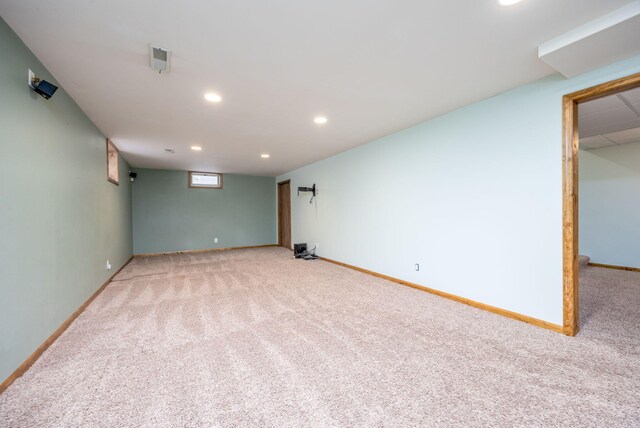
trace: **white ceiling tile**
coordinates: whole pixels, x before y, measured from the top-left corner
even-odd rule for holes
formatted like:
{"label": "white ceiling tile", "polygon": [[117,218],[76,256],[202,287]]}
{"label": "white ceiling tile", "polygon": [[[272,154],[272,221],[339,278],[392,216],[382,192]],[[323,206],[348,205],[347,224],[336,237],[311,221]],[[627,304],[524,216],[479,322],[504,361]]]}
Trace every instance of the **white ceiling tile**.
{"label": "white ceiling tile", "polygon": [[621,94],[623,97],[627,99],[630,103],[635,104],[640,104],[640,87],[625,92]]}
{"label": "white ceiling tile", "polygon": [[605,135],[606,138],[618,144],[626,144],[640,142],[640,127],[638,128],[634,128],[615,132],[611,133]]}
{"label": "white ceiling tile", "polygon": [[579,143],[581,148],[590,149],[594,149],[609,146],[616,145],[604,137],[597,134],[596,136],[584,138],[580,138]]}
{"label": "white ceiling tile", "polygon": [[578,109],[580,118],[590,115],[613,109],[626,107],[625,106],[624,102],[615,95],[611,95],[606,97],[580,104]]}
{"label": "white ceiling tile", "polygon": [[640,117],[623,103],[623,107],[603,111],[585,116],[579,119],[579,132],[582,136],[587,137],[604,134],[631,128],[640,127]]}

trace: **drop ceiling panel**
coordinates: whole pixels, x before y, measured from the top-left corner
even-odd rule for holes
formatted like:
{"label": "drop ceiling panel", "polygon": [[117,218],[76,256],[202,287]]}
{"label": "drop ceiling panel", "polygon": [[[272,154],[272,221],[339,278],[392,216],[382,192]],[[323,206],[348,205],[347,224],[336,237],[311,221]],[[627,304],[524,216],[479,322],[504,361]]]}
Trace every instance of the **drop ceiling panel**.
{"label": "drop ceiling panel", "polygon": [[584,148],[597,148],[612,145],[627,144],[640,142],[640,106],[640,102],[631,105],[631,100],[635,101],[640,99],[640,87],[625,92],[611,95],[603,98],[583,103],[578,105],[580,145]]}
{"label": "drop ceiling panel", "polygon": [[605,135],[606,138],[612,141],[617,144],[628,144],[633,143],[640,142],[640,127],[610,133]]}
{"label": "drop ceiling panel", "polygon": [[640,118],[632,110],[626,107],[602,111],[598,113],[587,115],[579,119],[579,130],[580,134],[586,137],[595,135],[599,135],[640,126]]}
{"label": "drop ceiling panel", "polygon": [[586,149],[594,149],[616,145],[604,137],[599,135],[591,137],[581,138],[579,142],[581,148]]}
{"label": "drop ceiling panel", "polygon": [[623,101],[616,96],[607,96],[607,97],[598,99],[579,105],[579,117],[581,118],[585,116],[609,110],[618,109],[622,109],[626,107]]}
{"label": "drop ceiling panel", "polygon": [[636,88],[631,90],[630,90],[623,93],[624,98],[626,99],[631,103],[635,105],[640,103],[640,88]]}

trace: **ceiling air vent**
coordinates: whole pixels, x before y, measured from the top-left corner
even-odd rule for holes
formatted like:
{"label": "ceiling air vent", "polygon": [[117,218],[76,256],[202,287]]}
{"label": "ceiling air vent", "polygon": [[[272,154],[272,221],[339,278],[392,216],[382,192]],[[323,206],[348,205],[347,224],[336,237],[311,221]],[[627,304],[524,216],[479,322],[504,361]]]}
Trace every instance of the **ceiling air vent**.
{"label": "ceiling air vent", "polygon": [[149,45],[150,65],[153,70],[159,73],[168,72],[170,71],[170,51],[157,46]]}

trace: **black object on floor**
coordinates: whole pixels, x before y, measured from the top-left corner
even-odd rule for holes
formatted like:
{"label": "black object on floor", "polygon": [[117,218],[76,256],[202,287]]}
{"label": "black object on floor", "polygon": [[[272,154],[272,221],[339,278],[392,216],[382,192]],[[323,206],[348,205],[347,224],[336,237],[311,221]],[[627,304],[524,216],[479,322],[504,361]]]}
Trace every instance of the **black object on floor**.
{"label": "black object on floor", "polygon": [[302,255],[307,252],[307,244],[305,243],[297,243],[299,244],[294,244],[294,254],[295,258],[302,258]]}

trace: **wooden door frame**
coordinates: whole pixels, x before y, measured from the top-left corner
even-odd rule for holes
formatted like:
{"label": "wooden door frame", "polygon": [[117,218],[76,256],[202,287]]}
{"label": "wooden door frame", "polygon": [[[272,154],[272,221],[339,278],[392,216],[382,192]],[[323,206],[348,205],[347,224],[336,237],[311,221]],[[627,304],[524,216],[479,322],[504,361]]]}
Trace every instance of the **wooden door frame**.
{"label": "wooden door frame", "polygon": [[[281,223],[280,221],[282,216],[280,200],[280,186],[284,184],[290,183],[291,181],[292,180],[288,179],[277,183],[277,193],[278,215],[278,246],[283,246],[282,239],[281,229],[280,227]],[[291,213],[290,212],[289,218],[291,217]],[[290,237],[291,235],[291,229],[290,231]],[[291,191],[291,186],[290,188],[290,193]],[[291,203],[290,205],[290,210],[291,208]],[[289,226],[291,227],[291,223]]]}
{"label": "wooden door frame", "polygon": [[578,154],[579,146],[578,123],[578,104],[626,91],[640,86],[640,72],[633,75],[618,79],[565,95],[562,100],[563,106],[563,265],[563,333],[569,336],[573,336],[578,332],[579,308],[579,286],[578,257],[579,253],[578,240]]}

